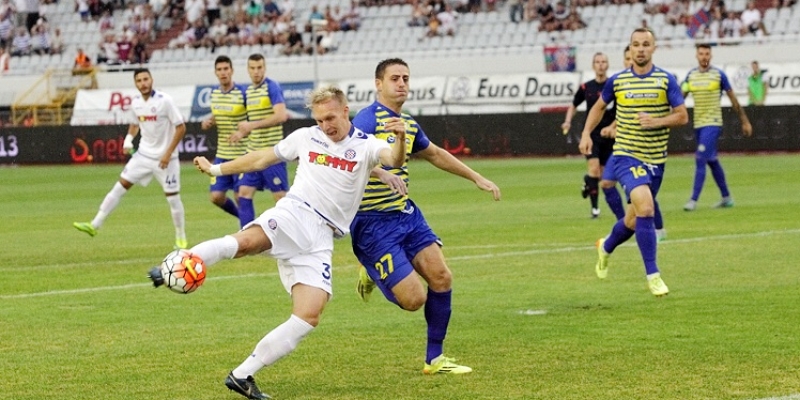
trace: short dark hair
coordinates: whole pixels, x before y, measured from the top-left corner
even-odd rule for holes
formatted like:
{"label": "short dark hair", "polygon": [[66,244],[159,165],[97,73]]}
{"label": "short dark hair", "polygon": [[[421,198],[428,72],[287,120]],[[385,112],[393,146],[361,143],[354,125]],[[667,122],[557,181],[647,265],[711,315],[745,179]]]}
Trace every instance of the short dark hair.
{"label": "short dark hair", "polygon": [[399,58],[390,58],[381,61],[377,66],[375,72],[375,79],[382,79],[384,75],[387,68],[392,65],[402,65],[408,68],[408,64],[403,60]]}
{"label": "short dark hair", "polygon": [[224,55],[221,55],[217,57],[214,64],[216,68],[216,66],[221,63],[225,63],[229,64],[229,66],[233,67],[233,65],[232,61],[229,57]]}
{"label": "short dark hair", "polygon": [[707,43],[700,43],[696,44],[696,46],[697,50],[698,49],[702,48],[711,50],[711,45]]}
{"label": "short dark hair", "polygon": [[248,61],[261,61],[265,60],[265,58],[262,54],[258,53],[253,53],[255,54],[251,54],[248,58]]}
{"label": "short dark hair", "polygon": [[627,45],[626,46],[624,50],[624,51],[623,55],[625,52],[629,52],[630,50],[630,46],[629,44]]}
{"label": "short dark hair", "polygon": [[639,27],[633,31],[631,35],[638,32],[639,33],[648,33],[652,36],[655,41],[656,37],[656,36],[653,30],[648,27]]}
{"label": "short dark hair", "polygon": [[133,72],[133,76],[135,80],[137,76],[142,73],[146,73],[152,77],[152,75],[148,68],[136,68]]}

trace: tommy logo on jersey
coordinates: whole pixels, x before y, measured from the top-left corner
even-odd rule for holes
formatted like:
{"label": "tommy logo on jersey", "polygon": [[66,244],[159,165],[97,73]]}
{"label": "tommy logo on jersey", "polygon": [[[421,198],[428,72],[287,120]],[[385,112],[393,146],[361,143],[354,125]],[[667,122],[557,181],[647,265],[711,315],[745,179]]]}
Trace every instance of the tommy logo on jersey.
{"label": "tommy logo on jersey", "polygon": [[350,149],[344,152],[344,159],[331,155],[314,152],[309,152],[309,162],[314,164],[327,166],[349,172],[353,172],[354,169],[358,162],[356,161],[351,161],[347,160],[355,158],[356,154],[354,150]]}

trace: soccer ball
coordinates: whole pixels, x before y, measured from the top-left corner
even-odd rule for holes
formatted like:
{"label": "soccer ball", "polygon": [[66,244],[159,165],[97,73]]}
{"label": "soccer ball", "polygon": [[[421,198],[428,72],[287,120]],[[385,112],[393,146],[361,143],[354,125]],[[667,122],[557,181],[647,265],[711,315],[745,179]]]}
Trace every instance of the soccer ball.
{"label": "soccer ball", "polygon": [[168,288],[176,293],[187,294],[197,290],[204,282],[206,275],[206,268],[202,259],[198,256],[186,250],[175,250],[167,255],[161,263],[161,272],[165,283]]}

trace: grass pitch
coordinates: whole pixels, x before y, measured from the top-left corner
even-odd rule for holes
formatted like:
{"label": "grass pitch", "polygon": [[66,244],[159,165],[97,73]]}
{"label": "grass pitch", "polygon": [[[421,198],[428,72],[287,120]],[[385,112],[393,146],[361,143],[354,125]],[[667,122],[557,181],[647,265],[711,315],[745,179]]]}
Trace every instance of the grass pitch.
{"label": "grass pitch", "polygon": [[[710,209],[720,196],[709,175],[697,212],[681,210],[691,191],[694,163],[690,156],[670,157],[660,198],[669,238],[658,249],[659,264],[671,294],[658,300],[647,291],[641,260],[633,240],[613,253],[608,280],[600,281],[594,276],[594,241],[609,232],[613,218],[604,203],[600,220],[590,220],[589,203],[578,195],[585,169],[584,159],[470,159],[466,162],[502,187],[503,201],[496,203],[468,182],[420,162],[411,163],[411,194],[445,244],[444,250],[455,277],[453,317],[444,350],[476,371],[466,376],[422,376],[426,329],[422,312],[403,312],[376,294],[364,305],[355,294],[356,264],[347,239],[338,242],[334,258],[334,295],[317,329],[289,356],[255,376],[262,389],[277,399],[751,399],[800,394],[800,309],[798,303],[800,244],[800,158],[795,155],[726,155],[721,158],[736,204],[732,209]],[[72,228],[72,221],[89,221],[121,170],[121,165],[103,166],[31,166],[0,169],[0,249],[0,399],[238,399],[221,384],[227,373],[242,361],[265,333],[288,318],[291,303],[278,279],[273,259],[256,257],[223,262],[212,267],[204,288],[185,296],[150,287],[144,273],[171,250],[174,234],[167,205],[159,186],[133,187],[94,239]],[[186,209],[188,237],[191,244],[236,231],[239,223],[208,202],[207,179],[187,164],[182,171],[182,196]],[[255,198],[259,212],[272,205],[271,197],[262,193]]]}

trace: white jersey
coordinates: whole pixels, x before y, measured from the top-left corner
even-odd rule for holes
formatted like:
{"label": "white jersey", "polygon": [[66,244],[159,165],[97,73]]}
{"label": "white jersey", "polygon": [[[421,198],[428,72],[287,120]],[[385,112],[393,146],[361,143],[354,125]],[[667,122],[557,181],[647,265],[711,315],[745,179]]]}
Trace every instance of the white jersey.
{"label": "white jersey", "polygon": [[288,192],[287,197],[304,201],[335,227],[339,235],[346,235],[361,201],[371,170],[380,163],[379,156],[381,150],[390,148],[387,142],[376,138],[353,127],[346,138],[339,142],[332,142],[318,126],[297,129],[278,143],[274,148],[276,155],[284,161],[299,160],[293,184]]}
{"label": "white jersey", "polygon": [[[181,113],[170,96],[162,92],[153,91],[146,102],[139,93],[132,98],[131,107],[140,128],[140,141],[137,153],[152,159],[160,159],[168,149],[174,137],[176,126],[184,123]],[[172,153],[172,158],[179,157],[177,149]]]}

